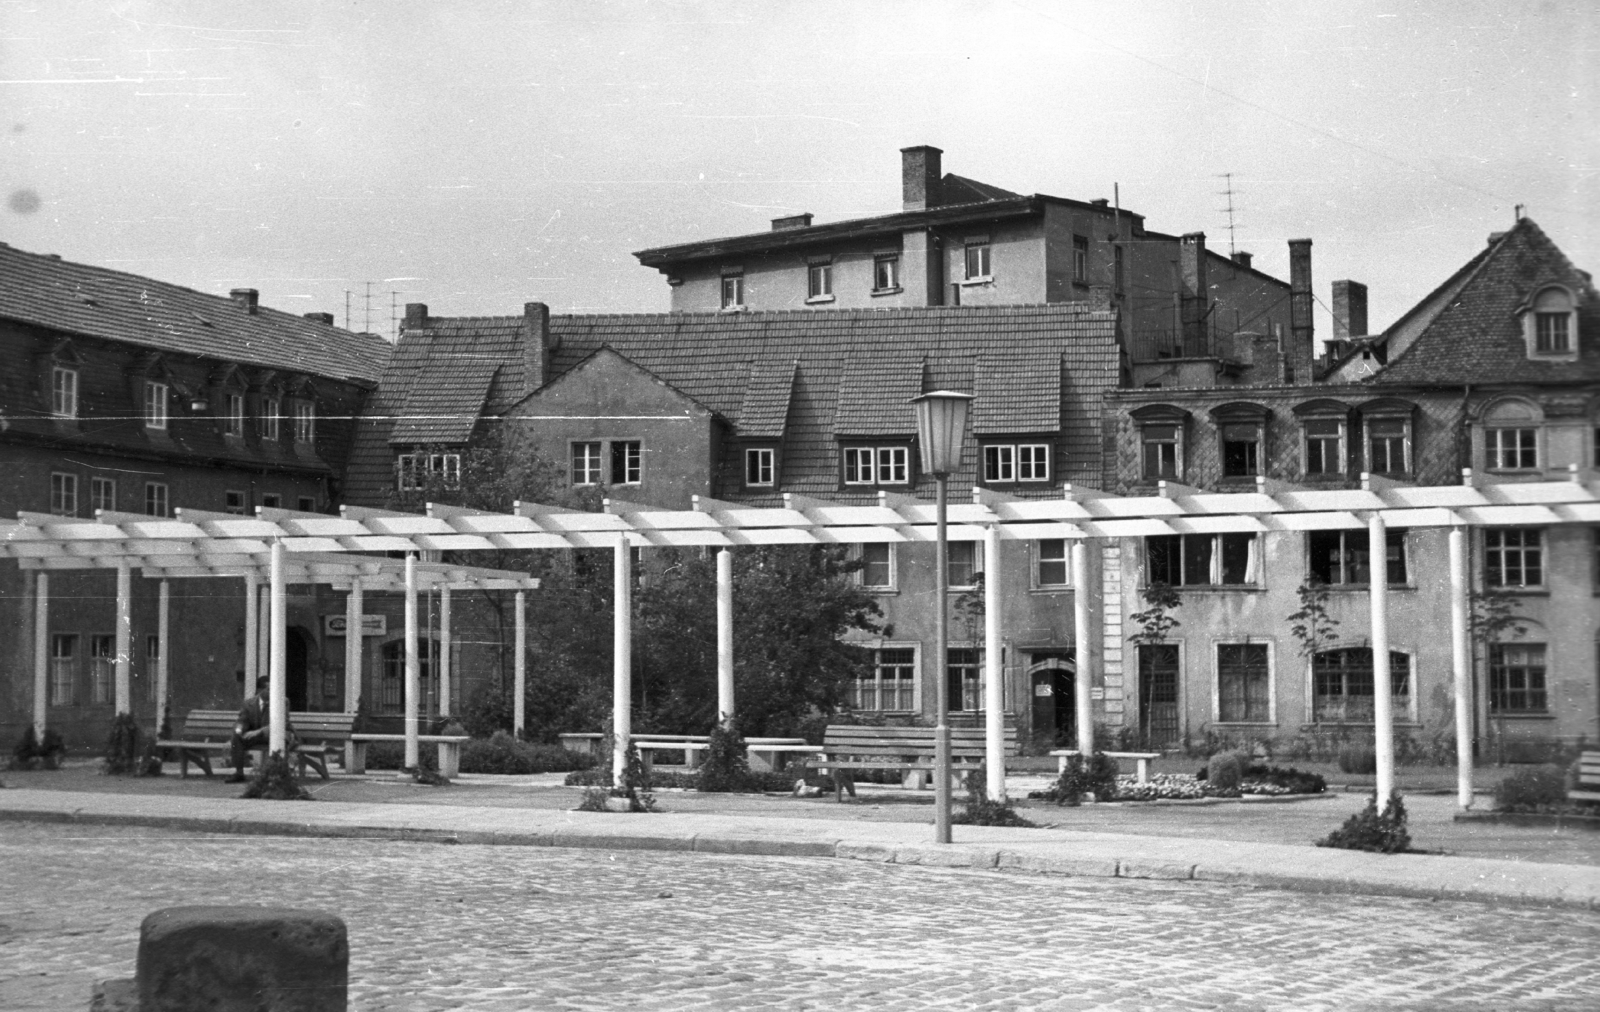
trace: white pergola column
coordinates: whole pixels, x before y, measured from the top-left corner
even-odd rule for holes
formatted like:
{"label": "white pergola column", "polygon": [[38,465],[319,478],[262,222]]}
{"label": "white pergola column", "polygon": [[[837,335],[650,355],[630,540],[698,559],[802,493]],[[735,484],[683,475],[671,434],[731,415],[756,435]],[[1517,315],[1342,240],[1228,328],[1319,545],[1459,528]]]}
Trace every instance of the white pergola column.
{"label": "white pergola column", "polygon": [[440,631],[438,667],[439,671],[438,686],[439,684],[438,715],[442,718],[451,717],[451,665],[452,643],[451,618],[451,589],[444,585],[440,589],[440,609],[439,613]]}
{"label": "white pergola column", "polygon": [[260,647],[259,582],[255,571],[245,573],[245,636],[242,696],[247,699],[254,694],[256,679],[259,673]]}
{"label": "white pergola column", "polygon": [[515,593],[514,653],[514,669],[513,730],[514,735],[520,737],[525,729],[526,723],[526,592],[520,590]]}
{"label": "white pergola column", "polygon": [[286,754],[287,728],[286,673],[286,625],[287,585],[284,558],[284,550],[281,540],[273,540],[270,553],[270,594],[269,623],[270,634],[269,697],[269,754]]}
{"label": "white pergola column", "polygon": [[1386,526],[1381,514],[1374,512],[1368,519],[1370,635],[1373,658],[1374,724],[1378,810],[1382,811],[1394,789],[1394,755],[1392,689],[1387,620],[1387,571]]}
{"label": "white pergola column", "polygon": [[1458,803],[1462,809],[1469,809],[1473,802],[1473,696],[1471,678],[1468,613],[1469,603],[1469,590],[1467,574],[1467,530],[1461,526],[1452,526],[1448,533],[1452,659],[1454,682],[1458,775]]}
{"label": "white pergola column", "polygon": [[405,626],[404,718],[405,750],[404,766],[408,769],[416,769],[419,763],[418,716],[417,710],[420,673],[416,557],[415,552],[405,555],[405,600],[404,604]]}
{"label": "white pergola column", "polygon": [[717,665],[718,719],[722,722],[734,717],[734,705],[733,570],[731,548],[721,548],[717,554]]}
{"label": "white pergola column", "polygon": [[1089,603],[1090,589],[1087,559],[1087,546],[1082,538],[1071,543],[1071,562],[1074,590],[1074,609],[1075,671],[1074,686],[1078,749],[1086,761],[1094,752],[1094,733],[1091,689],[1090,650],[1090,616]]}
{"label": "white pergola column", "polygon": [[360,577],[354,577],[351,582],[346,601],[345,682],[345,713],[354,713],[358,711],[362,692],[362,661],[364,632],[361,624],[364,610],[363,589]]}
{"label": "white pergola column", "polygon": [[631,547],[625,534],[620,534],[614,552],[614,648],[613,705],[613,771],[616,782],[620,783],[626,765],[626,754],[631,732]]}
{"label": "white pergola column", "polygon": [[131,640],[132,634],[131,611],[131,565],[124,563],[118,565],[116,581],[115,678],[115,711],[118,715],[132,712],[131,697]]}
{"label": "white pergola column", "polygon": [[[256,676],[270,675],[272,660],[271,585],[269,579],[267,584],[259,587],[259,602],[257,611],[259,626],[258,641],[258,655]],[[254,683],[245,686],[245,696],[254,695]]]}
{"label": "white pergola column", "polygon": [[156,712],[156,725],[158,733],[165,718],[169,688],[170,602],[170,581],[162,578],[158,585],[157,657],[155,677]]}
{"label": "white pergola column", "polygon": [[48,719],[50,650],[48,613],[49,607],[49,578],[46,572],[40,571],[35,573],[34,594],[35,599],[34,620],[34,677],[33,722],[36,739],[42,745]]}
{"label": "white pergola column", "polygon": [[991,524],[984,533],[985,583],[985,694],[984,705],[986,713],[986,789],[991,800],[1001,802],[1006,800],[1005,771],[1003,655],[1002,639],[1001,546],[999,526]]}

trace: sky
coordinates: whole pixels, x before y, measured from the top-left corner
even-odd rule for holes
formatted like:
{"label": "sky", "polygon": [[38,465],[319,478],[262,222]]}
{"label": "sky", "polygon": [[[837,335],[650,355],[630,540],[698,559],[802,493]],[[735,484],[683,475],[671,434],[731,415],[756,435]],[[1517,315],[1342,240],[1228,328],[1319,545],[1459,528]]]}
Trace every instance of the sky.
{"label": "sky", "polygon": [[945,170],[1019,192],[1119,200],[1162,233],[1206,232],[1211,249],[1252,251],[1258,269],[1288,279],[1287,239],[1312,237],[1318,337],[1329,337],[1330,282],[1347,277],[1369,285],[1372,330],[1387,326],[1513,221],[1519,203],[1579,267],[1600,271],[1600,10],[1589,0],[1534,2],[1098,2],[889,0],[554,2],[0,0],[0,242],[216,292],[257,287],[263,304],[291,312],[329,311],[355,329],[390,334],[396,306],[423,301],[434,315],[510,315],[539,300],[558,313],[666,311],[666,280],[631,255],[653,246],[766,230],[772,217],[810,211],[819,223],[900,209],[900,147],[940,146]]}

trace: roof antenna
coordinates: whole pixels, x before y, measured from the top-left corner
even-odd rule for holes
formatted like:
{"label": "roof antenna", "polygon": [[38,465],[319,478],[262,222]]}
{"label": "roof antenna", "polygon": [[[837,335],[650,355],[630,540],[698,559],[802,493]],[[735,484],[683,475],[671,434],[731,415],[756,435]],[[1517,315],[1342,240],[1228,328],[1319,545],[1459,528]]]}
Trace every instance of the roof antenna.
{"label": "roof antenna", "polygon": [[1216,174],[1225,180],[1225,190],[1217,191],[1218,195],[1224,195],[1227,199],[1226,213],[1228,217],[1228,225],[1230,254],[1230,259],[1236,251],[1235,234],[1235,211],[1233,197],[1237,191],[1233,188],[1231,181],[1233,173]]}
{"label": "roof antenna", "polygon": [[1523,211],[1526,205],[1518,203],[1514,205],[1514,221],[1520,221],[1523,217]]}

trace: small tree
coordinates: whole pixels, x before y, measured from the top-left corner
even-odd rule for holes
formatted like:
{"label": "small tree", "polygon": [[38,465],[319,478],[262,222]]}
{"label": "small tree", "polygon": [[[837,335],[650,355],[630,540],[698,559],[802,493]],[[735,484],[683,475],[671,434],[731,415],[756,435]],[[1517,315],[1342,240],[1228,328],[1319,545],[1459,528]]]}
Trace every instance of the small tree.
{"label": "small tree", "polygon": [[1299,653],[1309,661],[1314,662],[1316,656],[1333,643],[1336,630],[1340,624],[1338,620],[1331,617],[1328,612],[1330,593],[1328,585],[1313,573],[1297,589],[1300,608],[1287,617],[1290,624],[1290,632],[1300,644]]}
{"label": "small tree", "polygon": [[1131,621],[1140,626],[1140,631],[1129,637],[1135,644],[1150,645],[1163,643],[1175,628],[1183,624],[1169,613],[1181,605],[1181,595],[1176,588],[1162,582],[1154,582],[1140,592],[1148,608],[1131,615]]}
{"label": "small tree", "polygon": [[[1517,612],[1521,602],[1503,586],[1492,586],[1470,593],[1469,598],[1469,636],[1474,645],[1475,658],[1482,657],[1487,661],[1492,652],[1493,646],[1509,639],[1519,638],[1526,633],[1525,621]],[[1505,764],[1503,719],[1496,715],[1493,724],[1497,764]]]}

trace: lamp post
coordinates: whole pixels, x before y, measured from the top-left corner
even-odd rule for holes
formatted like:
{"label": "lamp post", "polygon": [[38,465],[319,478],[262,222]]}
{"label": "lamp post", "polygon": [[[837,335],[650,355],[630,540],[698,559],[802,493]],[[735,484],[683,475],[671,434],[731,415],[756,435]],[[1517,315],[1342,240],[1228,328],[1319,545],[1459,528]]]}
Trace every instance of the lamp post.
{"label": "lamp post", "polygon": [[936,693],[935,760],[935,843],[951,843],[951,751],[948,721],[948,544],[947,519],[948,475],[959,467],[968,410],[972,395],[948,391],[934,391],[913,399],[917,416],[920,456],[923,470],[935,477],[937,490],[936,523],[935,653],[934,662]]}

